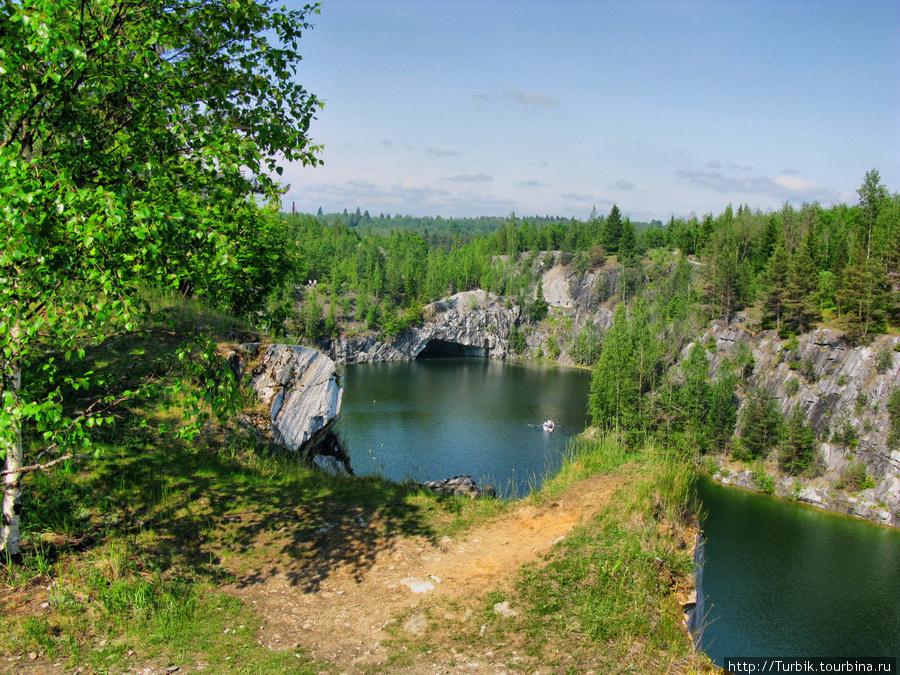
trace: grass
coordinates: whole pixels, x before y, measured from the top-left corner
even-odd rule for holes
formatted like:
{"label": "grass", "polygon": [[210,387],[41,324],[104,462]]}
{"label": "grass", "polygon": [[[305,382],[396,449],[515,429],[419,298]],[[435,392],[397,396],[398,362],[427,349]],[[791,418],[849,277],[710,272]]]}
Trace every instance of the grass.
{"label": "grass", "polygon": [[[24,656],[31,653],[92,672],[144,661],[153,654],[162,667],[186,660],[207,662],[218,673],[314,672],[328,667],[301,653],[275,654],[255,644],[257,625],[237,600],[216,590],[233,579],[228,569],[247,571],[286,557],[306,559],[306,573],[297,583],[306,591],[317,590],[335,565],[349,565],[365,570],[380,547],[390,546],[390,537],[419,537],[433,541],[464,530],[510,507],[500,500],[470,500],[437,496],[413,484],[398,484],[376,477],[352,478],[316,470],[290,457],[266,454],[238,430],[219,430],[191,443],[166,432],[133,424],[105,437],[103,460],[76,469],[60,465],[55,471],[27,475],[23,508],[23,558],[0,565],[0,607],[0,652]],[[363,529],[359,522],[378,524]]]}
{"label": "grass", "polygon": [[[575,529],[551,553],[543,563],[525,568],[511,596],[496,594],[488,599],[482,619],[490,626],[484,637],[485,645],[520,643],[529,655],[564,672],[688,672],[708,667],[706,661],[694,653],[692,642],[683,625],[682,604],[693,581],[692,546],[697,529],[697,504],[693,489],[696,469],[673,451],[647,445],[639,452],[628,451],[607,436],[596,441],[580,440],[572,445],[562,470],[545,488],[546,494],[555,494],[578,480],[597,473],[617,473],[623,476],[622,484],[607,507],[587,523]],[[493,603],[507,600],[521,611],[518,617],[504,618],[493,612]]]}
{"label": "grass", "polygon": [[[134,428],[117,445],[107,445],[106,458],[78,473],[71,468],[29,476],[24,540],[27,552],[21,563],[4,565],[4,611],[0,623],[0,650],[23,658],[31,652],[91,673],[153,662],[160,667],[203,662],[215,673],[319,672],[330,668],[299,651],[272,652],[256,644],[257,619],[238,600],[217,590],[233,579],[229,570],[259,570],[284,557],[307,558],[306,575],[297,581],[305,591],[317,590],[335,564],[367,566],[388,533],[437,541],[464,532],[517,506],[501,500],[471,500],[438,496],[410,484],[396,484],[376,477],[352,478],[316,471],[291,459],[262,454],[238,434],[215,434],[195,446],[148,428]],[[692,535],[691,464],[657,447],[628,452],[611,439],[573,442],[560,472],[528,499],[538,504],[584,478],[600,473],[621,474],[622,487],[606,510],[567,537],[542,564],[526,569],[512,594],[490,594],[479,619],[485,633],[459,635],[460,640],[493,649],[498,642],[566,672],[666,672],[692,662],[690,640],[682,629],[678,589],[687,584],[691,573],[690,548],[683,545]],[[432,645],[398,636],[393,642],[395,667],[410,663]],[[492,606],[507,599],[522,612],[515,618],[498,617]],[[514,667],[519,657],[510,650],[507,661]],[[359,519],[379,527],[359,529]],[[315,555],[327,549],[327,561]]]}
{"label": "grass", "polygon": [[[0,651],[24,663],[31,656],[91,673],[130,668],[200,665],[215,673],[331,673],[334,667],[298,650],[271,652],[255,642],[260,623],[241,601],[219,590],[238,576],[261,575],[286,559],[303,562],[296,586],[306,592],[318,591],[336,566],[366,572],[377,554],[400,536],[438,542],[445,536],[456,537],[519,506],[506,500],[473,500],[435,495],[414,484],[393,483],[378,477],[351,478],[315,470],[288,456],[274,456],[258,448],[253,437],[235,427],[210,425],[192,442],[167,430],[181,413],[173,399],[144,399],[124,408],[116,425],[94,431],[103,459],[82,465],[58,465],[49,472],[28,474],[24,482],[22,558],[0,562]],[[513,592],[489,595],[477,619],[484,632],[457,635],[459,640],[492,648],[499,642],[569,672],[633,670],[662,672],[677,662],[689,663],[690,641],[681,628],[677,590],[690,574],[689,550],[675,546],[687,539],[694,505],[690,500],[691,464],[657,448],[629,451],[610,438],[573,441],[560,471],[524,500],[538,506],[584,478],[605,473],[621,474],[623,486],[608,508],[557,546],[545,562],[525,570]],[[225,341],[246,339],[248,332],[233,320],[179,305],[167,311],[181,331],[208,331]],[[112,376],[137,370],[126,366],[141,345],[129,342],[89,348],[87,366]],[[395,635],[394,665],[410,663],[431,644]],[[162,356],[179,338],[160,338],[144,351],[152,361]],[[518,617],[498,617],[492,606],[507,599],[522,610]],[[507,664],[515,668],[519,657],[510,651]]]}

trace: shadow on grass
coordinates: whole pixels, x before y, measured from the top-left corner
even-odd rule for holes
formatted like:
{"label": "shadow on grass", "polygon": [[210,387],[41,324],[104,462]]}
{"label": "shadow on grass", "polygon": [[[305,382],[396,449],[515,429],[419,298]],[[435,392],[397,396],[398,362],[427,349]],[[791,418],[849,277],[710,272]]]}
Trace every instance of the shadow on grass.
{"label": "shadow on grass", "polygon": [[[49,475],[27,476],[22,529],[47,541],[59,541],[58,550],[89,549],[117,535],[135,538],[143,567],[171,574],[199,576],[220,582],[229,578],[228,569],[245,569],[255,560],[260,567],[244,577],[243,584],[257,583],[277,573],[288,574],[293,584],[306,591],[316,591],[336,568],[345,568],[358,575],[370,568],[378,554],[393,547],[398,536],[434,538],[424,513],[429,507],[450,511],[456,506],[416,498],[419,488],[378,479],[337,476],[302,465],[295,459],[263,456],[238,432],[211,432],[194,445],[153,428],[168,417],[177,425],[176,414],[165,408],[171,398],[161,387],[148,398],[127,402],[115,409],[116,425],[91,430],[92,440],[105,449],[103,460],[74,467],[57,466]],[[110,390],[121,390],[146,381],[171,381],[186,377],[172,360],[179,346],[199,333],[230,342],[254,336],[235,321],[186,305],[165,309],[171,320],[164,331],[120,337],[87,348],[84,359],[58,364],[61,376],[77,377],[89,371]],[[80,390],[63,391],[64,413],[72,415],[103,394],[92,388],[87,399]]]}
{"label": "shadow on grass", "polygon": [[451,514],[458,506],[453,501],[419,497],[419,487],[368,477],[357,478],[333,475],[290,458],[275,458],[250,454],[241,461],[231,458],[222,447],[194,447],[146,428],[130,430],[123,443],[79,476],[40,481],[26,517],[31,529],[56,530],[60,512],[91,513],[89,529],[86,518],[74,523],[79,539],[99,542],[111,535],[135,536],[144,565],[164,572],[199,576],[219,583],[231,578],[226,569],[257,567],[241,574],[241,585],[257,584],[276,574],[285,574],[293,586],[308,592],[319,590],[335,569],[343,568],[358,577],[370,569],[379,554],[394,547],[399,537],[435,538],[424,511],[431,506]]}

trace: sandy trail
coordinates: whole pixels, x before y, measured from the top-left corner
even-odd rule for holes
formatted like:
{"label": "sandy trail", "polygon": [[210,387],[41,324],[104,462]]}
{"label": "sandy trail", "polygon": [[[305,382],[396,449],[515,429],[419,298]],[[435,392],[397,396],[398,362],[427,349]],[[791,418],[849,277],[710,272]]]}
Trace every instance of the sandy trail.
{"label": "sandy trail", "polygon": [[[443,631],[458,633],[488,592],[509,587],[522,565],[536,561],[575,526],[605,505],[621,477],[595,476],[570,486],[559,498],[538,506],[523,506],[503,517],[469,532],[465,539],[431,542],[421,538],[391,537],[354,557],[366,557],[364,566],[346,555],[336,556],[339,560],[313,585],[297,583],[308,575],[309,558],[276,559],[265,573],[239,574],[239,582],[226,589],[252,606],[265,622],[258,636],[261,644],[273,649],[307,649],[317,658],[334,664],[347,673],[370,672],[389,657],[384,642],[392,637],[385,629],[398,622],[402,634],[417,635],[427,630],[431,641]],[[455,672],[440,655],[428,653],[427,662],[405,672]],[[464,672],[506,672],[491,666],[486,670],[467,661]],[[378,523],[360,523],[359,527],[377,527]],[[432,667],[431,661],[444,664]]]}

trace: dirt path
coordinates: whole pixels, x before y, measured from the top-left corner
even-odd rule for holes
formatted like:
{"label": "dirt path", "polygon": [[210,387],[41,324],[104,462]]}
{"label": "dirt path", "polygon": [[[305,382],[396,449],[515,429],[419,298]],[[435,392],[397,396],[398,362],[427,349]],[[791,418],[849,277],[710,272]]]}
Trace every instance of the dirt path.
{"label": "dirt path", "polygon": [[[523,564],[535,561],[574,526],[603,506],[616,487],[617,477],[597,476],[573,485],[554,501],[538,506],[523,506],[504,517],[470,532],[465,539],[431,542],[417,538],[391,537],[390,545],[377,545],[364,567],[349,561],[346,555],[312,587],[297,584],[309,562],[298,557],[269,568],[267,575],[246,574],[228,590],[255,608],[265,623],[258,637],[262,645],[278,650],[309,649],[316,658],[337,665],[341,673],[373,672],[391,656],[384,642],[392,638],[391,633],[412,637],[426,633],[438,653],[427,652],[412,664],[390,666],[390,671],[426,672],[507,672],[490,661],[490,656],[477,662],[440,644],[440,633],[450,634],[473,628],[473,610],[482,607],[488,592],[509,587]],[[377,527],[377,523],[360,523],[360,527]]]}

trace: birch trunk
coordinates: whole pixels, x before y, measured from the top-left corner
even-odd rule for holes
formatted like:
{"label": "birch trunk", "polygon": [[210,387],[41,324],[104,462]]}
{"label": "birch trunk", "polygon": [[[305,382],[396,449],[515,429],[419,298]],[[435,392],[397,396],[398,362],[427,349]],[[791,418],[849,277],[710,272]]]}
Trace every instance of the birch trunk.
{"label": "birch trunk", "polygon": [[[19,517],[22,473],[20,471],[23,465],[23,450],[21,434],[21,428],[17,424],[10,435],[5,448],[5,467],[8,472],[4,477],[4,492],[2,508],[2,520],[0,520],[0,551],[4,551],[8,555],[17,555],[20,550]],[[12,373],[12,385],[14,393],[18,392],[21,386],[21,371],[17,369]],[[6,411],[12,416],[15,411]],[[14,334],[13,343],[17,342]]]}

